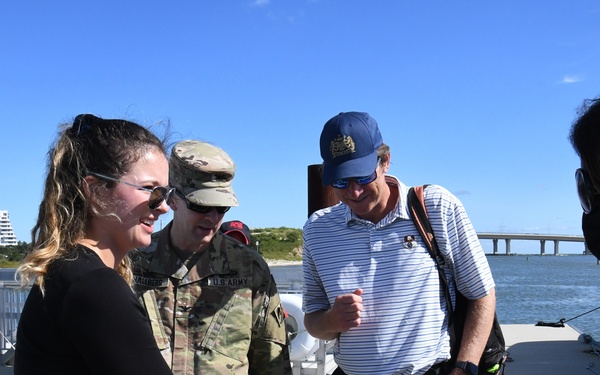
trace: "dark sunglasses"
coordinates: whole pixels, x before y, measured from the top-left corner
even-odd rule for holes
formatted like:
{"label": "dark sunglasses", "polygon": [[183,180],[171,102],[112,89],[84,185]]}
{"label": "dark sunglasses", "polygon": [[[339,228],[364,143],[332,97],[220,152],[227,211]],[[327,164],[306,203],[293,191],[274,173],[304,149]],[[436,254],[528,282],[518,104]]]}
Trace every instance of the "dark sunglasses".
{"label": "dark sunglasses", "polygon": [[353,180],[360,185],[365,185],[369,184],[374,181],[377,177],[377,170],[375,170],[371,175],[367,176],[358,177],[354,177],[342,179],[340,179],[331,184],[332,187],[338,189],[344,189],[348,188],[350,180],[352,179]]}
{"label": "dark sunglasses", "polygon": [[188,209],[198,213],[204,214],[208,214],[214,210],[220,215],[226,213],[231,207],[204,206],[193,203],[189,201],[181,191],[175,189],[175,193],[186,203]]}
{"label": "dark sunglasses", "polygon": [[377,159],[377,164],[375,169],[373,173],[367,176],[362,176],[340,179],[336,181],[331,184],[332,187],[338,189],[345,189],[349,187],[350,180],[354,180],[357,184],[362,185],[360,186],[369,184],[374,181],[377,177],[377,167],[379,166],[381,159],[379,156]]}
{"label": "dark sunglasses", "polygon": [[599,195],[593,185],[590,177],[588,172],[584,169],[578,168],[575,173],[575,177],[576,181],[578,196],[584,213],[589,214],[595,207],[599,205],[598,196]]}
{"label": "dark sunglasses", "polygon": [[174,195],[175,189],[173,188],[169,188],[162,186],[157,186],[152,188],[152,189],[124,181],[111,177],[101,174],[93,172],[89,172],[89,174],[103,179],[113,181],[127,185],[150,193],[148,200],[148,206],[151,210],[155,210],[159,208],[163,201],[169,205]]}

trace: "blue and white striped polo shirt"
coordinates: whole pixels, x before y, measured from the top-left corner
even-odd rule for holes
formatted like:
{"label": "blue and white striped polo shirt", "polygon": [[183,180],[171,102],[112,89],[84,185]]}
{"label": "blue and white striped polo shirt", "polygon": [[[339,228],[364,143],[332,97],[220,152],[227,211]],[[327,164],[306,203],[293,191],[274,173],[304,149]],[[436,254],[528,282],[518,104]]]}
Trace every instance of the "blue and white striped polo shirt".
{"label": "blue and white striped polo shirt", "polygon": [[[434,364],[449,359],[449,336],[447,332],[446,305],[435,264],[408,214],[406,200],[408,188],[394,177],[387,175],[386,180],[392,189],[399,189],[399,203],[386,217],[376,224],[359,218],[343,203],[315,212],[303,227],[303,309],[305,313],[329,309],[338,295],[351,293],[358,288],[363,289],[363,306],[361,325],[339,335],[334,351],[336,361],[348,375],[422,374]],[[475,231],[460,201],[443,187],[432,185],[425,190],[425,203],[440,250],[447,260],[447,276],[450,283],[456,282],[460,291],[469,299],[478,299],[488,294],[494,284],[488,263]]]}

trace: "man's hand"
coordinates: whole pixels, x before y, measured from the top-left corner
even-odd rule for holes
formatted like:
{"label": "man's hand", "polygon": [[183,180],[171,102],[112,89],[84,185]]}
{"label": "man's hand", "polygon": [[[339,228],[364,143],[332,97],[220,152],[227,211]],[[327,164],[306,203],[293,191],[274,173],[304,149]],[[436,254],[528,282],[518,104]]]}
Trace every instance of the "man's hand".
{"label": "man's hand", "polygon": [[361,322],[361,312],[363,308],[362,299],[362,289],[356,289],[353,293],[341,295],[336,298],[333,306],[328,313],[330,321],[338,332],[346,332],[351,328],[359,326]]}
{"label": "man's hand", "polygon": [[315,337],[326,340],[331,340],[336,339],[340,332],[347,332],[348,330],[361,324],[361,312],[363,308],[362,299],[362,289],[356,289],[354,292],[346,294],[340,295],[336,298],[332,307],[326,311],[321,311],[305,314],[304,319],[305,326],[310,334]]}

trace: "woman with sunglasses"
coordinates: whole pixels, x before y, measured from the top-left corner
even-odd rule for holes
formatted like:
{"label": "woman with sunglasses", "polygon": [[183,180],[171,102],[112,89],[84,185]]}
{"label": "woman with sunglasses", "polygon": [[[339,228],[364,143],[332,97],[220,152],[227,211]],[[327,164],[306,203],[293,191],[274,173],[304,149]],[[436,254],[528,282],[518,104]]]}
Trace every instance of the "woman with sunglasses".
{"label": "woman with sunglasses", "polygon": [[585,100],[579,112],[579,116],[573,124],[570,133],[570,141],[581,160],[581,166],[576,170],[575,175],[577,190],[583,211],[582,226],[587,248],[600,260],[600,99]]}
{"label": "woman with sunglasses", "polygon": [[63,129],[50,153],[43,198],[39,208],[38,219],[32,231],[32,249],[16,272],[23,286],[33,285],[24,307],[18,328],[14,370],[16,375],[61,374],[128,374],[172,374],[154,340],[146,314],[131,290],[132,274],[128,251],[149,245],[156,220],[169,209],[167,203],[174,191],[165,187],[168,183],[168,166],[162,141],[144,127],[125,120],[107,120],[87,114],[77,116],[72,125]]}

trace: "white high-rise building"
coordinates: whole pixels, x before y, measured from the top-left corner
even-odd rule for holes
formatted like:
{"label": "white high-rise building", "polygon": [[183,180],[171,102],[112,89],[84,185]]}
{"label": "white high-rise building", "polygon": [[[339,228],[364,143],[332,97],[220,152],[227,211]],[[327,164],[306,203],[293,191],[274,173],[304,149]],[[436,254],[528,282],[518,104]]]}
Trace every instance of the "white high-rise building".
{"label": "white high-rise building", "polygon": [[10,223],[8,211],[4,210],[0,210],[0,246],[17,246],[18,242],[14,233],[11,223]]}

